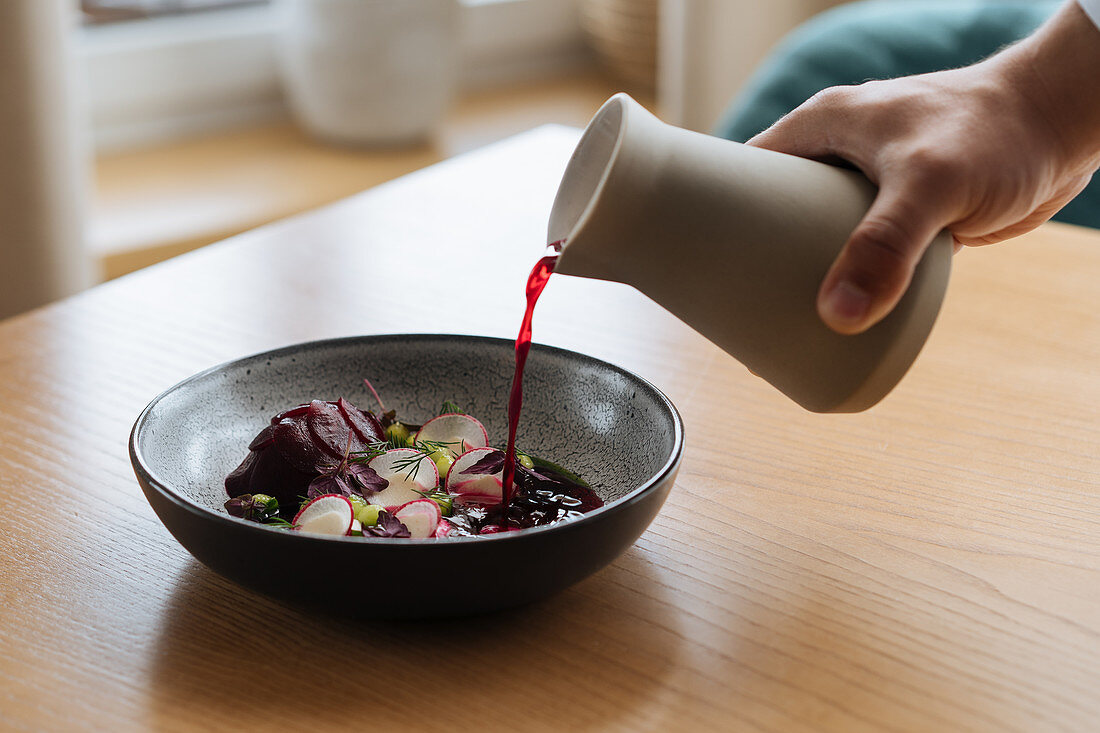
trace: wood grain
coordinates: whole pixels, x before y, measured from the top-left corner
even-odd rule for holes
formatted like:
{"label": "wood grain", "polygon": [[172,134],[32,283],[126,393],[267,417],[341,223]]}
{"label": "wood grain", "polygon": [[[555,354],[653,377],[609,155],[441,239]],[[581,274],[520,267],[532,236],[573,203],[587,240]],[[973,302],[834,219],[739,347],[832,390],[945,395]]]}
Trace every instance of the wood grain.
{"label": "wood grain", "polygon": [[[536,317],[535,340],[584,351],[634,370],[666,391],[684,415],[688,443],[679,481],[662,513],[634,548],[601,573],[548,601],[515,612],[432,624],[364,623],[344,615],[316,616],[244,591],[196,563],[164,530],[146,504],[129,469],[125,441],[136,414],[155,394],[199,369],[255,351],[308,339],[361,333],[450,332],[513,336],[523,305],[521,282],[540,249],[550,202],[577,132],[551,126],[428,169],[324,209],[247,233],[0,324],[0,615],[0,728],[14,730],[400,729],[405,730],[1083,731],[1100,718],[1100,234],[1052,224],[1009,244],[960,254],[940,322],[912,372],[886,401],[865,414],[836,416],[805,413],[638,293],[621,286],[562,277],[551,280]],[[414,273],[424,298],[405,295]]]}

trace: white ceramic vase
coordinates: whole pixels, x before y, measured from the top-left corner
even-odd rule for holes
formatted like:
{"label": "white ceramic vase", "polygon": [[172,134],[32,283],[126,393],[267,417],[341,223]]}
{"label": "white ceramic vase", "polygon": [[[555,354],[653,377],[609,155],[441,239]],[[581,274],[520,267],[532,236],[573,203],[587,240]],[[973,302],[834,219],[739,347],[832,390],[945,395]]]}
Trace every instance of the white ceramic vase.
{"label": "white ceramic vase", "polygon": [[315,137],[339,144],[388,146],[416,142],[428,136],[438,124],[451,101],[455,85],[458,48],[458,0],[283,0],[284,28],[281,55],[284,82],[292,112],[301,125]]}
{"label": "white ceramic vase", "polygon": [[933,326],[949,277],[953,243],[946,232],[937,236],[919,264],[907,293],[888,317],[861,335],[843,336],[828,329],[816,314],[816,295],[824,274],[874,199],[876,189],[859,173],[666,125],[622,93],[608,101],[589,124],[564,174],[551,214],[547,241],[566,240],[556,272],[630,283],[701,333],[805,408],[819,412],[854,412],[873,406],[897,384],[916,357]]}

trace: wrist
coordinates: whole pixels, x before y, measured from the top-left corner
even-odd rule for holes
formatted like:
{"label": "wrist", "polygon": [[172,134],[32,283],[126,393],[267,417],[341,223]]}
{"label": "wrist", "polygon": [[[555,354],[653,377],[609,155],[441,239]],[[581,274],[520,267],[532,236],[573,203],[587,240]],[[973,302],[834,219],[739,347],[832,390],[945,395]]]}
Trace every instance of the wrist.
{"label": "wrist", "polygon": [[1095,166],[1100,160],[1100,96],[1095,89],[1095,81],[1100,75],[1100,31],[1076,2],[1070,1],[1030,37],[990,60],[995,65],[1009,87],[1017,92],[1025,109],[1020,112],[1033,115],[1053,139],[1065,162]]}

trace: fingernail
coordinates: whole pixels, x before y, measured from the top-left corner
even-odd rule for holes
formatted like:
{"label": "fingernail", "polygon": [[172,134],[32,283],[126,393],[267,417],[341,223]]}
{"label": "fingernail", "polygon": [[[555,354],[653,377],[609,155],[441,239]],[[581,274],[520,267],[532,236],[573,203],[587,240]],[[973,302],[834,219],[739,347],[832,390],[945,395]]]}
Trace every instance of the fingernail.
{"label": "fingernail", "polygon": [[834,285],[825,295],[821,304],[822,316],[832,324],[854,326],[861,324],[865,319],[869,311],[871,303],[870,295],[862,289],[848,281],[842,280]]}

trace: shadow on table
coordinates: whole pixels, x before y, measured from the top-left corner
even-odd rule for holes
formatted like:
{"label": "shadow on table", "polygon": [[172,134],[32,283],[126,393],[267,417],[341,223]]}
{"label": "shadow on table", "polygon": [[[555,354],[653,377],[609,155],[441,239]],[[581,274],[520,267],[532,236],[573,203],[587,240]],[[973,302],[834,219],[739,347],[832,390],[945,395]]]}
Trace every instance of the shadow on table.
{"label": "shadow on table", "polygon": [[338,614],[315,613],[275,601],[231,583],[194,561],[181,576],[162,616],[162,627],[151,663],[153,698],[150,708],[159,727],[194,721],[196,711],[220,728],[278,725],[291,729],[366,725],[418,730],[481,728],[490,722],[530,727],[575,728],[612,724],[644,707],[680,654],[677,609],[664,595],[656,568],[631,551],[597,575],[549,599],[523,608],[476,617],[414,622],[369,622]]}

